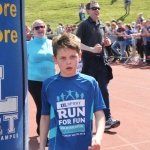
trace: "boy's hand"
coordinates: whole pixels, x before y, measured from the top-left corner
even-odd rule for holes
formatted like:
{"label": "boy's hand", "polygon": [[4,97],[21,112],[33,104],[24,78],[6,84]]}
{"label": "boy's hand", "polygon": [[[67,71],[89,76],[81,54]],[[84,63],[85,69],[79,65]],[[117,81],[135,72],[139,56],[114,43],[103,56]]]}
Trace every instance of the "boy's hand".
{"label": "boy's hand", "polygon": [[94,137],[92,138],[92,142],[91,146],[88,147],[88,150],[100,150],[100,142],[97,141],[96,137]]}

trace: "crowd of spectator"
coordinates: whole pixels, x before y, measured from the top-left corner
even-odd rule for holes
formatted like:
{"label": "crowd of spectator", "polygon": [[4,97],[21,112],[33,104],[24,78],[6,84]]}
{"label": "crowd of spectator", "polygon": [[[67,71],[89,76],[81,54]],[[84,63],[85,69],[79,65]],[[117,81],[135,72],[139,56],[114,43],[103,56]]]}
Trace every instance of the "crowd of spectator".
{"label": "crowd of spectator", "polygon": [[[52,38],[55,36],[57,36],[61,34],[66,32],[69,33],[76,34],[77,29],[77,25],[73,24],[74,25],[70,25],[68,24],[64,26],[61,22],[59,23],[58,24],[58,25],[56,29],[54,31],[50,26],[50,24],[47,24],[46,27],[46,33],[47,37],[51,39]],[[28,41],[32,39],[33,35],[32,30],[28,27],[26,25],[26,41]]]}
{"label": "crowd of spectator", "polygon": [[[150,59],[149,61],[150,51],[150,20],[146,20],[143,16],[142,12],[138,13],[137,18],[130,24],[124,24],[121,20],[115,21],[117,20],[113,19],[110,21],[106,21],[105,23],[107,31],[107,40],[110,40],[109,44],[105,44],[106,52],[108,59],[112,57],[113,58],[112,62],[115,62],[119,60],[120,63],[128,63],[133,60],[137,52],[138,54],[139,59],[138,63],[139,65],[143,64],[150,65]],[[47,30],[46,34],[48,38],[52,39],[53,37],[61,34],[66,32],[69,33],[76,34],[78,28],[76,24],[70,25],[68,24],[64,25],[60,22],[54,31],[50,26],[50,24],[47,24],[46,30]],[[80,21],[84,21],[85,17],[85,7],[83,3],[82,2],[79,8],[79,19]],[[32,31],[26,25],[26,39],[27,41],[32,40]],[[84,12],[84,18],[83,20],[82,16]]]}
{"label": "crowd of spectator", "polygon": [[110,45],[105,46],[106,48],[106,53],[110,59],[110,57],[114,57],[114,58],[112,62],[116,62],[120,57],[120,55],[122,59],[119,61],[123,63],[128,63],[134,59],[137,52],[138,54],[138,63],[139,65],[143,64],[150,65],[150,59],[149,61],[150,51],[150,45],[149,47],[150,39],[150,20],[145,20],[141,12],[137,16],[136,20],[130,24],[123,24],[123,22],[121,20],[117,21],[113,19],[109,22],[108,20],[105,24],[108,30],[107,35],[107,39],[108,37],[111,41]]}

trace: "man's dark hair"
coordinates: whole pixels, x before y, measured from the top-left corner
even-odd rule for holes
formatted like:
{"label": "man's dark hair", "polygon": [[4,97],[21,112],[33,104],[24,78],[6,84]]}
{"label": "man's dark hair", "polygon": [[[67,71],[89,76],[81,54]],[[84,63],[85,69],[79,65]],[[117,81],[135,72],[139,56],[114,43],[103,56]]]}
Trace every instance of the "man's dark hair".
{"label": "man's dark hair", "polygon": [[93,3],[99,3],[95,1],[90,1],[90,2],[86,4],[86,9],[90,10],[88,9],[90,9],[90,4]]}
{"label": "man's dark hair", "polygon": [[90,5],[91,3],[90,2],[86,4],[86,9],[90,9]]}

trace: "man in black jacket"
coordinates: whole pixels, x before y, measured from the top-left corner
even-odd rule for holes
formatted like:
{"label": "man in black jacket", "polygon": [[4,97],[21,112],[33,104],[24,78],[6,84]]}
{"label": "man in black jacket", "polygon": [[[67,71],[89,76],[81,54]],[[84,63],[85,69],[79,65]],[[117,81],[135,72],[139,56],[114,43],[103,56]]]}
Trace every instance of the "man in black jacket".
{"label": "man in black jacket", "polygon": [[117,127],[121,124],[119,120],[112,120],[111,115],[110,109],[109,94],[107,86],[108,86],[109,81],[113,78],[112,74],[112,70],[106,58],[104,48],[104,39],[106,28],[105,30],[105,25],[99,20],[100,8],[99,4],[94,1],[90,1],[86,6],[87,13],[89,14],[89,17],[79,25],[78,30],[76,35],[81,39],[82,58],[83,64],[82,73],[92,76],[96,79],[99,85],[104,101],[106,105],[106,109],[104,111],[106,119],[106,122],[105,129],[108,129]]}

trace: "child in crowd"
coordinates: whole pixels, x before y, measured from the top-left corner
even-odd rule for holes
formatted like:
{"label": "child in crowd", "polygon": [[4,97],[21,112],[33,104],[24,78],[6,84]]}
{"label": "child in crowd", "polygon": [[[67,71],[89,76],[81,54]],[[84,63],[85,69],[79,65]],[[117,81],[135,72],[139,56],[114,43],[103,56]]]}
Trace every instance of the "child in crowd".
{"label": "child in crowd", "polygon": [[132,37],[128,35],[132,34],[131,26],[129,24],[125,24],[125,35],[127,35],[123,38],[125,38],[126,50],[128,57],[130,56],[130,52],[131,52],[130,48],[132,44],[131,38]]}
{"label": "child in crowd", "polygon": [[111,23],[108,21],[107,20],[105,24],[108,29],[109,32],[111,26]]}
{"label": "child in crowd", "polygon": [[80,6],[79,4],[79,15],[80,21],[84,21],[86,19],[85,12],[85,7],[83,3],[82,2]]}
{"label": "child in crowd", "polygon": [[139,14],[138,12],[138,18],[136,19],[140,19],[140,20],[142,23],[144,19],[143,14],[141,11]]}
{"label": "child in crowd", "polygon": [[57,31],[57,35],[58,35],[62,34],[63,30],[63,24],[61,23],[59,23],[57,29],[56,33]]}
{"label": "child in crowd", "polygon": [[[96,81],[93,77],[79,73],[77,73],[77,67],[81,57],[80,44],[80,39],[74,35],[70,33],[65,33],[53,39],[53,45],[54,61],[58,65],[60,69],[60,73],[50,78],[46,79],[43,84],[42,93],[42,112],[40,128],[40,150],[45,150],[45,145],[47,137],[48,132],[50,129],[49,142],[49,149],[52,150],[100,150],[101,141],[105,126],[105,116],[102,109],[105,109],[105,106],[100,90]],[[92,138],[92,127],[93,113],[95,114],[96,122],[96,135]]]}

